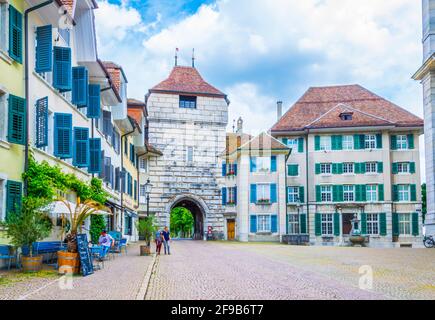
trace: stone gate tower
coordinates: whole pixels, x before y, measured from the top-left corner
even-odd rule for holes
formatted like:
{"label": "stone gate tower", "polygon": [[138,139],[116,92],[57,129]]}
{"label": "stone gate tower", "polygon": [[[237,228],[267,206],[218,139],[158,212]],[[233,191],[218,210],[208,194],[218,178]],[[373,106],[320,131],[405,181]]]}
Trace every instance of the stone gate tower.
{"label": "stone gate tower", "polygon": [[150,212],[155,214],[161,226],[170,224],[170,212],[172,208],[183,206],[191,211],[195,220],[195,239],[204,239],[208,230],[212,227],[214,237],[218,238],[223,236],[223,215],[220,186],[221,172],[218,168],[218,154],[225,149],[229,102],[226,95],[206,82],[194,67],[187,67],[175,66],[168,78],[148,91],[147,104],[149,116],[149,142],[163,152],[162,157],[152,159],[149,163],[149,170],[150,180],[153,185],[150,197]]}

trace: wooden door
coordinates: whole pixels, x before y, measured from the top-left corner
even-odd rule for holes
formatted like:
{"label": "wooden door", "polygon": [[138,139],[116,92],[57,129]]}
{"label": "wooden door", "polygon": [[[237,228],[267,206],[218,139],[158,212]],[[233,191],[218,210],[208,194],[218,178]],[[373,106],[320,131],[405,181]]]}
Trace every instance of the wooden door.
{"label": "wooden door", "polygon": [[230,219],[228,220],[227,221],[227,240],[231,241],[235,240],[235,221],[234,219]]}
{"label": "wooden door", "polygon": [[350,235],[352,227],[351,219],[352,220],[354,216],[354,214],[350,213],[345,213],[343,214],[342,215],[342,225],[343,235]]}

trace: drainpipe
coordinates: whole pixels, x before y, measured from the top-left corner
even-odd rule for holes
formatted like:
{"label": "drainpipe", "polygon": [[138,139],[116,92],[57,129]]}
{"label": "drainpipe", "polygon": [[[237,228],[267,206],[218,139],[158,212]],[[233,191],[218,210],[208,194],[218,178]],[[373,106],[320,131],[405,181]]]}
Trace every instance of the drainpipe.
{"label": "drainpipe", "polygon": [[307,233],[310,239],[310,227],[309,208],[309,176],[308,171],[309,173],[309,162],[308,151],[309,153],[308,145],[309,129],[306,129],[305,142],[306,164],[305,162],[306,168],[306,188],[307,206],[306,211],[307,211],[306,215],[307,219]]}
{"label": "drainpipe", "polygon": [[[24,167],[24,171],[27,172],[29,163],[28,157],[29,155],[29,66],[28,59],[29,55],[28,34],[28,15],[32,12],[51,4],[55,1],[53,0],[49,0],[40,4],[27,9],[26,9],[24,14],[25,28],[24,42],[25,50],[24,64],[25,74],[25,86],[26,120],[26,135]],[[27,197],[27,192],[28,182],[26,178],[24,182],[24,193]]]}

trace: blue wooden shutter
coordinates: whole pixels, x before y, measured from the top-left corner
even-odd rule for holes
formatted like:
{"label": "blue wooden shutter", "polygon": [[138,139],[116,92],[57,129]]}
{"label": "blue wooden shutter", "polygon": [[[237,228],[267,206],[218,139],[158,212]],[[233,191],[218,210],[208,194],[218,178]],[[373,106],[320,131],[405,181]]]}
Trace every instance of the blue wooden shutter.
{"label": "blue wooden shutter", "polygon": [[255,184],[251,184],[250,187],[250,202],[252,203],[256,203],[257,201],[257,185]]}
{"label": "blue wooden shutter", "polygon": [[54,156],[64,159],[72,158],[72,125],[72,114],[54,113]]}
{"label": "blue wooden shutter", "polygon": [[78,107],[86,107],[88,98],[88,72],[86,67],[81,66],[77,67],[72,67],[72,103]]}
{"label": "blue wooden shutter", "polygon": [[90,158],[90,162],[88,172],[91,173],[98,174],[96,173],[101,173],[101,139],[99,138],[90,138],[89,141]]}
{"label": "blue wooden shutter", "polygon": [[87,117],[96,119],[100,118],[101,114],[100,101],[100,85],[98,84],[89,84],[88,90],[89,96],[88,100]]}
{"label": "blue wooden shutter", "polygon": [[233,165],[234,171],[234,175],[237,176],[237,165],[235,162]]}
{"label": "blue wooden shutter", "polygon": [[137,182],[135,179],[134,184],[134,198],[136,201],[137,197]]}
{"label": "blue wooden shutter", "polygon": [[251,215],[250,218],[250,232],[252,233],[256,233],[257,231],[257,216],[255,215]]}
{"label": "blue wooden shutter", "polygon": [[278,231],[278,218],[277,220],[278,216],[276,215],[272,215],[271,218],[271,232],[273,233],[277,233]]}
{"label": "blue wooden shutter", "polygon": [[257,171],[256,160],[257,160],[256,157],[250,157],[250,172],[255,172]]}
{"label": "blue wooden shutter", "polygon": [[19,63],[22,63],[23,56],[22,52],[23,48],[23,23],[22,14],[15,8],[9,3],[9,56],[13,59]]}
{"label": "blue wooden shutter", "polygon": [[271,203],[276,203],[277,201],[277,184],[271,184],[270,187],[270,199]]}
{"label": "blue wooden shutter", "polygon": [[234,195],[233,197],[235,206],[236,204],[237,206],[237,187],[233,187],[233,192],[234,192],[233,196]]}
{"label": "blue wooden shutter", "polygon": [[227,170],[227,166],[226,162],[223,162],[222,165],[222,176],[226,176]]}
{"label": "blue wooden shutter", "polygon": [[40,99],[36,101],[36,131],[35,144],[37,148],[45,147],[48,146],[48,97]]}
{"label": "blue wooden shutter", "polygon": [[18,144],[25,145],[26,141],[26,118],[25,99],[13,95],[9,95],[8,104],[8,141],[12,143]]}
{"label": "blue wooden shutter", "polygon": [[72,78],[71,49],[68,47],[59,47],[55,46],[53,49],[53,87],[63,92],[66,91],[71,91],[72,85]]}
{"label": "blue wooden shutter", "polygon": [[22,192],[22,184],[21,182],[8,180],[6,184],[6,219],[10,213],[16,213],[18,209],[19,210],[21,206]]}
{"label": "blue wooden shutter", "polygon": [[52,25],[47,25],[45,26],[37,27],[36,34],[36,43],[37,41],[36,50],[36,56],[35,71],[38,73],[48,72],[52,71],[52,57],[53,53],[52,34]]}
{"label": "blue wooden shutter", "polygon": [[271,172],[276,172],[277,170],[277,158],[276,156],[272,156],[271,159]]}
{"label": "blue wooden shutter", "polygon": [[222,205],[226,205],[227,203],[227,189],[228,188],[224,187],[222,189]]}
{"label": "blue wooden shutter", "polygon": [[75,127],[74,130],[74,146],[73,165],[79,167],[89,167],[89,128]]}

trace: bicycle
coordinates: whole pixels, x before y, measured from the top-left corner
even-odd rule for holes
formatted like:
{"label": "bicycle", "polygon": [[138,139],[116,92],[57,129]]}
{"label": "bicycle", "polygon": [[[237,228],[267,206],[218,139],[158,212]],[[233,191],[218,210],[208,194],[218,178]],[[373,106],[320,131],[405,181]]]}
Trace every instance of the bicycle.
{"label": "bicycle", "polygon": [[424,246],[427,248],[434,248],[435,246],[435,239],[434,241],[433,236],[425,236],[423,240]]}

